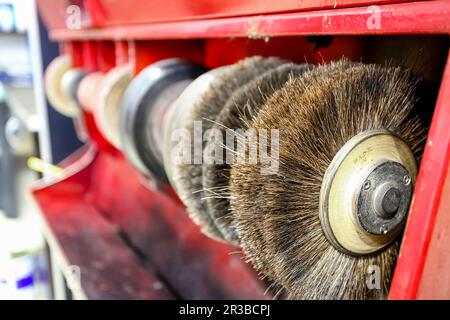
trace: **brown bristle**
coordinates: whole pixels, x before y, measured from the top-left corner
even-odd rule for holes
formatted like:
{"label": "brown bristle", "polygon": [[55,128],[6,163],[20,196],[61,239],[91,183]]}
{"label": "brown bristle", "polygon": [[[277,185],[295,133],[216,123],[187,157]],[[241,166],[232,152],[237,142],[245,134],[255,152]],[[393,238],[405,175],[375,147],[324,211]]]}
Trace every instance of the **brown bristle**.
{"label": "brown bristle", "polygon": [[[308,69],[308,65],[298,65],[289,63],[270,70],[264,73],[233,93],[217,117],[213,128],[213,132],[219,132],[222,139],[221,143],[225,145],[227,134],[234,140],[233,133],[238,129],[246,130],[246,124],[254,116],[258,113],[259,109],[273,92],[281,88],[289,79],[293,79],[301,75]],[[230,165],[226,160],[226,149],[221,156],[221,160],[224,164],[203,164],[203,188],[205,192],[207,208],[209,213],[213,218],[218,228],[228,242],[239,245],[239,239],[236,232],[229,206],[229,187]],[[206,154],[209,149],[214,150],[218,141],[212,140],[205,147]],[[226,128],[232,130],[233,132],[227,132]],[[234,150],[237,150],[233,144]]]}
{"label": "brown bristle", "polygon": [[[275,58],[252,57],[243,60],[213,81],[210,88],[206,93],[199,97],[198,103],[193,107],[193,111],[183,120],[185,129],[193,135],[195,127],[194,128],[194,121],[202,121],[202,133],[211,128],[217,115],[222,109],[233,92],[252,79],[266,71],[282,64],[282,60]],[[183,164],[174,166],[173,170],[173,174],[179,196],[186,206],[191,217],[195,222],[201,226],[203,232],[207,235],[216,239],[224,239],[207,210],[206,203],[202,200],[204,196],[202,181],[202,164]],[[194,147],[192,144],[191,153],[194,159]]]}
{"label": "brown bristle", "polygon": [[[417,90],[418,79],[400,68],[357,64],[342,61],[316,67],[299,78],[289,82],[269,99],[251,122],[251,126],[258,130],[279,129],[279,169],[276,174],[264,175],[260,174],[261,164],[232,165],[230,183],[231,199],[230,203],[236,223],[236,227],[245,253],[263,274],[286,290],[286,294],[291,298],[310,299],[377,299],[386,297],[397,255],[399,245],[397,241],[374,254],[358,257],[347,255],[335,249],[328,241],[323,233],[319,216],[319,198],[323,176],[333,158],[342,146],[355,135],[366,130],[383,128],[395,133],[407,143],[419,162],[425,137],[425,128],[415,112],[418,97]],[[379,266],[381,278],[381,289],[370,289],[366,284],[370,265]]]}

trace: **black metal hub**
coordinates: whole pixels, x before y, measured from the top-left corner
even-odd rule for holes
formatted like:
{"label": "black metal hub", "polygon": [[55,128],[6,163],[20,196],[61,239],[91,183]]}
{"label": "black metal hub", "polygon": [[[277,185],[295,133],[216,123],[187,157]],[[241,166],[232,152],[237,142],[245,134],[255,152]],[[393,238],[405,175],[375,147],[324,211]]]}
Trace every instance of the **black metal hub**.
{"label": "black metal hub", "polygon": [[387,161],[378,165],[371,171],[362,185],[357,201],[357,215],[359,222],[363,229],[372,234],[379,235],[386,234],[405,222],[412,196],[412,182],[408,172],[404,166],[397,162]]}
{"label": "black metal hub", "polygon": [[392,218],[398,210],[401,202],[401,195],[400,190],[394,187],[392,187],[386,191],[381,197],[381,210],[380,210],[376,212],[379,216],[383,218],[388,219]]}

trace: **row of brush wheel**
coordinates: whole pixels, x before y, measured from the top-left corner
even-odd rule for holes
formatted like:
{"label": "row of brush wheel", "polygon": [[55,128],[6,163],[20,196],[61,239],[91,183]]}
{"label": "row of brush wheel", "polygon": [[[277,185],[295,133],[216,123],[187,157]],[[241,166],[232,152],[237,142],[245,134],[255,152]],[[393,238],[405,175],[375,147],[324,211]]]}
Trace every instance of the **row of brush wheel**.
{"label": "row of brush wheel", "polygon": [[[198,65],[178,59],[168,59],[150,65],[133,78],[131,66],[118,67],[106,74],[96,73],[87,74],[82,70],[72,68],[70,58],[62,55],[51,63],[46,74],[47,95],[52,105],[65,116],[78,117],[82,108],[93,113],[97,126],[109,142],[124,153],[131,163],[143,174],[159,184],[170,183],[186,206],[190,216],[209,237],[241,247],[246,257],[278,293],[290,298],[337,298],[358,299],[386,297],[399,248],[399,236],[407,216],[425,137],[425,128],[420,116],[420,82],[417,77],[401,67],[370,65],[343,60],[321,65],[296,64],[277,58],[250,57],[237,63],[210,70]],[[377,271],[378,279],[367,281],[373,270]]]}

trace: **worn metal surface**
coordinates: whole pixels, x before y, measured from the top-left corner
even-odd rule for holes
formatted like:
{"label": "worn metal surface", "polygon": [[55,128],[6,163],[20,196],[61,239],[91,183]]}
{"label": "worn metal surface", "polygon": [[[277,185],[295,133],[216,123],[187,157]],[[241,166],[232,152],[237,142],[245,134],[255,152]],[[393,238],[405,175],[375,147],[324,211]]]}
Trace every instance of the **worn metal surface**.
{"label": "worn metal surface", "polygon": [[46,221],[70,263],[80,267],[83,287],[87,298],[162,299],[177,297],[188,299],[259,299],[270,298],[269,294],[264,294],[266,288],[249,265],[244,262],[238,250],[205,237],[190,219],[184,209],[166,194],[153,191],[145,186],[146,182],[122,156],[103,150],[99,152],[95,146],[89,146],[77,160],[67,159],[69,177],[46,186],[36,187],[34,192]]}
{"label": "worn metal surface", "polygon": [[64,256],[66,261],[59,260],[60,268],[65,272],[69,266],[79,267],[81,288],[88,299],[174,299],[175,297],[165,284],[146,263],[146,261],[135,255],[118,233],[117,228],[103,217],[100,212],[92,203],[88,186],[93,167],[92,163],[96,157],[96,148],[91,146],[79,151],[65,162],[71,164],[66,168],[67,178],[54,183],[37,185],[34,190],[34,195],[37,200],[46,223]]}

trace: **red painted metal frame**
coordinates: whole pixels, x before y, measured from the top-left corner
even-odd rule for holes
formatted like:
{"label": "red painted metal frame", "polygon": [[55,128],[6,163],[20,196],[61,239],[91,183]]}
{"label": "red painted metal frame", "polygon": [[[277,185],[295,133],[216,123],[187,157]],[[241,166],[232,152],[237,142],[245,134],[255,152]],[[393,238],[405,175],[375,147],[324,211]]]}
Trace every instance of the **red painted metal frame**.
{"label": "red painted metal frame", "polygon": [[[390,299],[415,299],[421,281],[424,276],[423,271],[424,264],[427,259],[430,240],[433,233],[434,224],[441,201],[450,201],[450,198],[441,198],[445,178],[449,167],[450,147],[450,55],[449,55],[446,68],[441,83],[441,87],[431,124],[416,186],[412,205],[402,244],[391,287],[390,294]],[[444,261],[450,262],[450,251],[447,246],[447,252],[439,252],[435,262]],[[450,288],[450,283],[441,283],[439,274],[435,274],[431,280],[439,282],[442,288]],[[427,293],[423,292],[421,297],[427,298],[436,293],[431,291]],[[447,216],[450,212],[442,212]],[[449,274],[450,270],[446,270]]]}
{"label": "red painted metal frame", "polygon": [[89,145],[82,148],[67,158],[60,164],[66,171],[66,178],[56,181],[41,181],[33,188],[33,193],[38,203],[41,207],[46,226],[51,232],[67,263],[80,267],[80,280],[84,295],[90,299],[174,299],[172,292],[160,280],[153,270],[143,265],[117,233],[116,227],[103,217],[93,203],[90,195],[90,182],[94,167],[92,163],[96,160],[98,153],[96,145]]}
{"label": "red painted metal frame", "polygon": [[101,27],[115,25],[124,25],[160,22],[205,19],[268,14],[321,9],[366,6],[377,4],[408,2],[413,0],[285,0],[281,1],[259,0],[249,0],[245,1],[237,0],[218,1],[204,0],[168,0],[164,1],[156,0],[124,0],[38,0],[38,7],[53,10],[42,10],[42,15],[48,27],[52,29],[66,27],[65,21],[68,15],[66,8],[72,4],[79,6],[82,12],[83,27]]}
{"label": "red painted metal frame", "polygon": [[416,296],[416,299],[449,299],[450,295],[450,259],[442,259],[442,255],[448,252],[450,240],[450,200],[450,170],[447,169],[446,179],[442,190],[440,203],[436,213],[436,217],[423,269],[422,274]]}
{"label": "red painted metal frame", "polygon": [[[191,60],[205,63],[212,67],[232,62],[239,58],[254,53],[233,46],[227,47],[219,38],[271,38],[272,47],[279,36],[318,35],[375,35],[398,34],[450,34],[450,1],[438,0],[379,5],[381,29],[368,29],[367,20],[374,12],[365,7],[278,14],[274,3],[271,13],[263,16],[235,17],[243,13],[238,10],[230,11],[230,17],[207,20],[197,20],[173,22],[146,23],[154,18],[149,14],[145,24],[130,24],[119,11],[99,11],[93,21],[98,25],[115,25],[97,29],[67,30],[56,27],[51,30],[52,39],[65,42],[64,48],[78,58],[80,47],[85,59],[94,43],[107,40],[115,40],[116,61],[134,61],[136,72],[153,62],[168,56],[184,54]],[[450,181],[449,164],[450,148],[450,55],[449,55],[433,117],[415,191],[414,198],[391,287],[389,299],[450,298],[450,273],[446,267],[450,266],[450,254],[442,242],[450,237],[449,217]],[[86,9],[100,8],[106,1],[89,1]],[[210,39],[183,43],[182,39]],[[217,58],[208,51],[226,53]],[[39,0],[43,9],[50,0]],[[84,64],[95,64],[90,56]],[[312,55],[310,62],[319,61],[318,57]],[[226,16],[226,7],[217,16]],[[134,18],[141,22],[141,11]],[[97,55],[106,55],[97,47]],[[202,16],[190,15],[190,20]],[[131,39],[152,41],[126,41]],[[354,44],[346,48],[359,48]],[[288,1],[286,5],[292,5],[294,1]],[[331,56],[322,60],[331,60]],[[438,272],[446,272],[443,276]]]}
{"label": "red painted metal frame", "polygon": [[[191,220],[182,207],[163,193],[148,188],[149,183],[143,179],[122,155],[99,148],[93,143],[83,148],[60,165],[65,168],[67,175],[64,179],[40,184],[34,188],[33,193],[41,207],[43,215],[71,264],[77,264],[82,271],[83,287],[89,299],[119,298],[124,299],[164,299],[173,298],[165,285],[159,290],[151,289],[152,282],[162,279],[177,296],[186,299],[267,299],[272,296],[266,293],[266,286],[242,259],[242,255],[235,248],[207,238]],[[133,246],[139,250],[145,258],[146,264],[137,262],[135,257],[127,251],[117,232],[117,225],[126,234]],[[110,279],[114,274],[127,284],[104,292],[102,296],[95,284],[113,285],[119,280]],[[102,252],[96,247],[104,248],[107,252]],[[122,289],[133,287],[138,291]],[[88,126],[94,125],[89,121]]]}
{"label": "red painted metal frame", "polygon": [[56,29],[51,30],[50,35],[53,40],[106,39],[120,40],[125,39],[147,40],[154,39],[184,39],[228,37],[239,37],[260,38],[276,36],[309,35],[318,35],[331,34],[335,35],[410,34],[450,34],[450,1],[444,0],[437,1],[426,1],[378,6],[381,24],[381,29],[370,29],[367,24],[368,18],[373,16],[374,12],[365,7],[328,10],[247,17],[238,17],[207,20],[146,24],[78,30]]}
{"label": "red painted metal frame", "polygon": [[[163,2],[158,0],[152,0],[143,2],[139,0],[120,1],[102,0],[88,0],[86,3],[87,7],[96,7],[96,12],[102,12],[97,19],[92,19],[93,25],[98,26],[106,26],[128,24],[186,20],[207,19],[234,16],[260,15],[274,13],[283,13],[297,11],[351,7],[399,2],[406,2],[412,0],[301,0],[285,0],[281,1],[259,0],[249,0],[245,1],[237,0],[218,1],[204,0],[168,0]],[[134,10],[132,9],[139,6],[140,10]]]}

